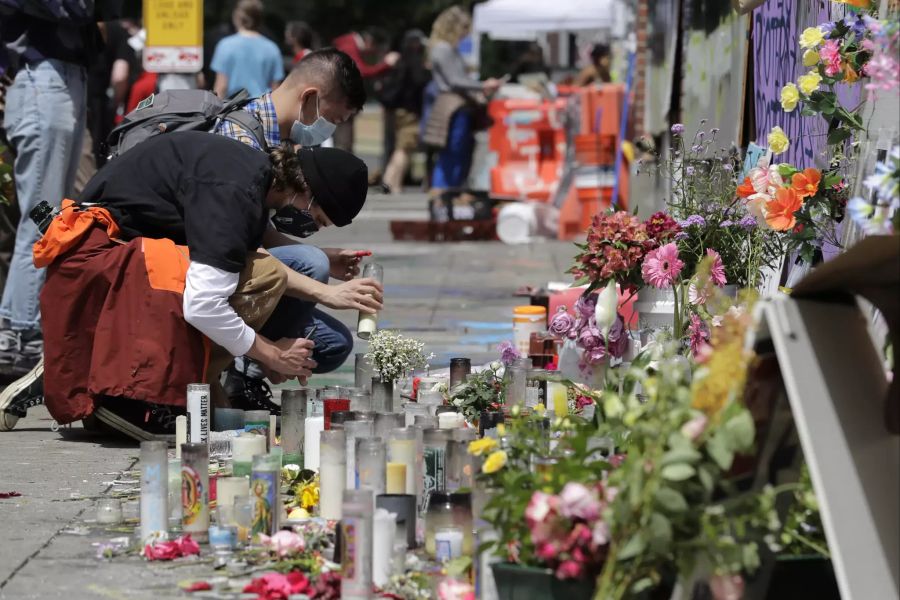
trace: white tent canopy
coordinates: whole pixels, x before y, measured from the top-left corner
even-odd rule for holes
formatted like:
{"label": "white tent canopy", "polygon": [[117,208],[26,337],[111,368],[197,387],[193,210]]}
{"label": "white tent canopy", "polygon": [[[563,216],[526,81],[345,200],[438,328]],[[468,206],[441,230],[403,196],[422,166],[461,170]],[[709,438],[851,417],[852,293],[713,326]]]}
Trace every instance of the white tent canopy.
{"label": "white tent canopy", "polygon": [[612,0],[490,0],[474,7],[473,28],[474,33],[483,33],[498,39],[535,39],[538,34],[552,31],[607,30],[616,28],[619,4]]}

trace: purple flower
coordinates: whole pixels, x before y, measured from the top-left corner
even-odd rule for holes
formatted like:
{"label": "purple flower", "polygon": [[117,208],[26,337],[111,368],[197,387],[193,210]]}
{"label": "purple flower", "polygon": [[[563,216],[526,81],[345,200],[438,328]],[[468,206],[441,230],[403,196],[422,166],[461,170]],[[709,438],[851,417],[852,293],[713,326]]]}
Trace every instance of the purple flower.
{"label": "purple flower", "polygon": [[727,220],[723,220],[720,224],[721,227],[730,227],[734,225],[734,222],[731,220],[725,219]]}
{"label": "purple flower", "polygon": [[513,343],[508,341],[503,341],[498,347],[499,352],[500,350],[501,362],[505,365],[510,365],[518,359],[522,357]]}
{"label": "purple flower", "polygon": [[630,340],[628,332],[625,327],[624,319],[619,315],[610,329],[607,339],[610,353],[613,357],[622,358],[628,350]]}
{"label": "purple flower", "polygon": [[747,215],[741,219],[738,224],[741,228],[749,230],[757,227],[757,222],[755,218],[751,215]]}
{"label": "purple flower", "polygon": [[818,26],[827,39],[834,30],[836,26],[835,23],[830,22],[826,22]]}
{"label": "purple flower", "polygon": [[568,337],[575,324],[575,319],[567,312],[565,307],[560,307],[556,314],[552,318],[548,327],[550,333],[559,337]]}
{"label": "purple flower", "polygon": [[699,153],[703,152],[703,147],[700,143],[696,145],[692,146],[691,150],[695,153]]}
{"label": "purple flower", "polygon": [[576,302],[574,308],[577,315],[586,319],[590,318],[595,314],[597,298],[596,294],[582,295]]}
{"label": "purple flower", "polygon": [[680,241],[688,238],[689,234],[683,231],[679,231],[675,236],[675,241]]}
{"label": "purple flower", "polygon": [[677,123],[671,126],[671,133],[674,135],[679,136],[683,134],[685,130],[685,129],[684,125],[680,123]]}
{"label": "purple flower", "polygon": [[604,346],[604,341],[600,331],[595,327],[588,326],[583,329],[579,335],[578,340],[579,345],[587,351],[593,350],[599,346]]}
{"label": "purple flower", "polygon": [[853,31],[857,38],[861,40],[866,33],[867,29],[866,23],[860,16],[847,16],[844,20],[844,24]]}
{"label": "purple flower", "polygon": [[604,345],[601,345],[589,351],[585,352],[584,359],[587,362],[581,365],[581,370],[587,374],[588,371],[592,371],[592,367],[595,365],[604,363],[608,357],[608,353]]}
{"label": "purple flower", "polygon": [[691,166],[688,166],[686,169],[686,173],[689,177],[690,176],[694,175],[695,171],[695,168]]}
{"label": "purple flower", "polygon": [[679,226],[684,229],[692,226],[703,227],[707,224],[705,220],[701,215],[691,215],[683,220],[679,221]]}
{"label": "purple flower", "polygon": [[733,170],[733,165],[729,162],[725,162],[723,165],[723,169],[728,172],[732,172]]}

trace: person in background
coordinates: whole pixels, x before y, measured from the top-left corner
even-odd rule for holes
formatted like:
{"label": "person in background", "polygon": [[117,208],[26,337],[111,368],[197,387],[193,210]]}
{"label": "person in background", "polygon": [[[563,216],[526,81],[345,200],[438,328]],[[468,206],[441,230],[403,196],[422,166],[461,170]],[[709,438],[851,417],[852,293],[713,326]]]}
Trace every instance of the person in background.
{"label": "person in background", "polygon": [[5,0],[0,4],[0,52],[5,53],[14,78],[5,95],[4,129],[15,156],[14,173],[20,217],[16,233],[16,243],[0,307],[0,371],[6,380],[18,377],[17,386],[8,386],[0,396],[0,411],[14,412],[26,408],[20,403],[34,401],[27,392],[32,382],[27,376],[42,363],[43,347],[39,310],[39,294],[44,281],[44,273],[33,266],[31,249],[41,235],[28,214],[43,199],[57,208],[65,196],[71,193],[80,158],[86,118],[86,89],[87,67],[94,61],[101,42],[97,23],[122,7],[91,0],[44,2]]}
{"label": "person in background", "polygon": [[545,76],[550,74],[543,57],[543,51],[540,45],[535,42],[529,42],[525,50],[518,59],[510,72],[511,77],[510,80],[513,83],[519,83],[519,76],[523,75],[543,73]]}
{"label": "person in background", "polygon": [[232,18],[238,32],[222,39],[216,47],[210,67],[216,73],[213,91],[222,98],[228,97],[244,88],[254,97],[276,88],[284,76],[284,72],[281,54],[277,45],[260,33],[263,14],[263,3],[259,0],[240,0],[234,10]]}
{"label": "person in background", "polygon": [[285,32],[285,42],[290,51],[291,57],[291,66],[295,66],[298,62],[313,50],[314,40],[314,35],[312,30],[307,23],[300,21],[292,21],[287,24]]}
{"label": "person in background", "polygon": [[[356,64],[363,79],[376,79],[385,74],[399,59],[399,52],[388,52],[381,61],[373,65],[366,62],[365,57],[373,55],[376,50],[375,37],[369,32],[350,32],[336,38],[332,41],[333,47],[348,55]],[[339,125],[334,134],[334,146],[352,153],[354,142],[354,119],[352,118],[344,123]]]}
{"label": "person in background", "polygon": [[502,81],[492,78],[482,81],[469,77],[464,60],[457,48],[460,41],[468,35],[471,28],[471,18],[460,6],[453,6],[440,13],[432,27],[430,54],[433,79],[439,93],[430,112],[423,138],[426,143],[440,150],[432,176],[432,196],[438,195],[445,189],[462,187],[467,177],[474,143],[473,136],[475,110],[481,99],[479,95],[491,96],[501,87]]}
{"label": "person in background", "polygon": [[401,49],[401,56],[395,66],[384,79],[381,100],[385,108],[393,111],[396,144],[384,173],[383,182],[390,192],[400,192],[410,161],[410,154],[419,147],[419,123],[422,113],[424,89],[432,78],[425,64],[425,34],[418,30],[410,30],[404,36]]}
{"label": "person in background", "polygon": [[574,82],[574,86],[586,86],[592,84],[610,83],[612,79],[610,68],[611,68],[611,51],[609,46],[605,44],[595,44],[590,52],[591,64],[586,67],[579,73]]}

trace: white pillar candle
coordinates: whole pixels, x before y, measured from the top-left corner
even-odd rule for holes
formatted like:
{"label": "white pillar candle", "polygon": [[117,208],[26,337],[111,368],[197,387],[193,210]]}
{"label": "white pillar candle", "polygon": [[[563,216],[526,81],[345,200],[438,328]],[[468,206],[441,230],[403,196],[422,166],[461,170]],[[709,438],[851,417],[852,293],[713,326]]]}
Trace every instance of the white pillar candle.
{"label": "white pillar candle", "polygon": [[377,329],[377,314],[361,313],[359,314],[358,327],[358,336],[362,339],[368,339]]}
{"label": "white pillar candle", "polygon": [[269,419],[268,440],[270,449],[276,447],[276,439],[277,419],[277,415],[270,415]]}
{"label": "white pillar candle", "polygon": [[266,437],[256,434],[246,433],[237,437],[232,440],[233,472],[234,476],[249,476],[251,472],[253,456],[266,453]]}
{"label": "white pillar candle", "polygon": [[345,432],[341,430],[323,430],[320,434],[320,465],[319,469],[320,481],[319,512],[321,517],[328,520],[340,520],[342,516],[341,508],[343,491],[345,487]]}
{"label": "white pillar candle", "polygon": [[440,429],[454,429],[463,427],[464,423],[464,418],[460,413],[452,412],[446,412],[437,415]]}
{"label": "white pillar candle", "polygon": [[237,477],[221,477],[217,479],[217,508],[227,508],[233,506],[235,496],[246,496],[250,494],[249,479],[244,476]]}
{"label": "white pillar candle", "polygon": [[175,426],[176,430],[175,434],[176,440],[176,447],[175,445],[176,452],[175,456],[179,459],[181,458],[181,445],[187,443],[187,417],[183,415],[176,417]]}
{"label": "white pillar candle", "polygon": [[305,422],[304,445],[304,468],[312,470],[318,470],[320,459],[320,434],[324,429],[324,415],[308,416]]}
{"label": "white pillar candle", "polygon": [[384,586],[389,580],[392,574],[393,553],[394,541],[396,530],[396,515],[380,508],[375,511],[373,527],[373,582],[380,587]]}

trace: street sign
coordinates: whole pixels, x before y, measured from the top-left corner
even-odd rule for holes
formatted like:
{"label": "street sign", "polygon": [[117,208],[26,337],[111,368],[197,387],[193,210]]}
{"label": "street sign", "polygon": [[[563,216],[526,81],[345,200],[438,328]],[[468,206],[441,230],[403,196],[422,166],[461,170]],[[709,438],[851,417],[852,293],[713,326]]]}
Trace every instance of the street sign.
{"label": "street sign", "polygon": [[143,5],[144,21],[147,33],[146,43],[143,54],[143,66],[146,71],[170,73],[174,72],[189,73],[199,72],[203,65],[203,0],[144,0]]}

